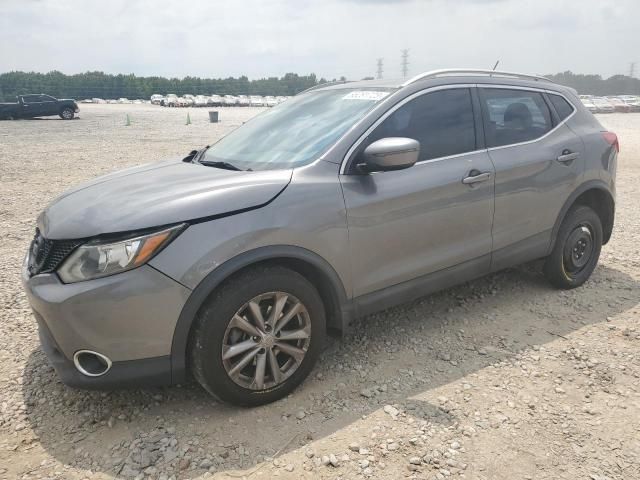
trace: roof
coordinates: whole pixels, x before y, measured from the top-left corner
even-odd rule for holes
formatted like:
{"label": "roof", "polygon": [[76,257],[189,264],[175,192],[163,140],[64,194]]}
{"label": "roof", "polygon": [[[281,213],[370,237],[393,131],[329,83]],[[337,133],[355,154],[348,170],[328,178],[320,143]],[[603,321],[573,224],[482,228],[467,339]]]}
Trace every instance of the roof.
{"label": "roof", "polygon": [[465,69],[457,68],[428,71],[415,76],[409,79],[383,79],[356,81],[342,81],[325,83],[310,88],[300,93],[323,89],[364,88],[401,88],[414,84],[428,81],[441,80],[437,83],[445,83],[444,79],[455,79],[456,84],[461,80],[470,83],[487,83],[510,84],[541,88],[559,89],[560,85],[542,76],[522,73],[476,69]]}

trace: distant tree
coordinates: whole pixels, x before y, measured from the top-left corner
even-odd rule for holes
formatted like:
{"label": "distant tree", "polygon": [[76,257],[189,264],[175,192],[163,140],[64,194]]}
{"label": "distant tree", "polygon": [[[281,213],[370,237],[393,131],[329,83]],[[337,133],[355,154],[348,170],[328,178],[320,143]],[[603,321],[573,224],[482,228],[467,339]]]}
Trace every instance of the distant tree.
{"label": "distant tree", "polygon": [[217,94],[224,95],[294,95],[319,83],[315,74],[303,75],[288,73],[281,78],[273,77],[251,80],[244,76],[213,79],[188,76],[183,78],[139,77],[133,74],[107,74],[97,71],[71,75],[66,75],[58,71],[45,73],[14,71],[0,74],[0,101],[12,101],[16,95],[31,93],[45,93],[61,98],[100,98],[111,99],[125,97],[131,99],[148,98],[153,94],[164,94],[173,93],[178,95],[191,94],[196,95],[200,94],[207,95]]}
{"label": "distant tree", "polygon": [[640,79],[635,78],[623,75],[616,75],[604,80],[600,75],[584,74],[576,74],[570,71],[566,71],[558,74],[547,75],[547,77],[556,82],[576,89],[581,94],[586,94],[603,96],[608,95],[619,95],[623,94],[634,95],[640,95]]}

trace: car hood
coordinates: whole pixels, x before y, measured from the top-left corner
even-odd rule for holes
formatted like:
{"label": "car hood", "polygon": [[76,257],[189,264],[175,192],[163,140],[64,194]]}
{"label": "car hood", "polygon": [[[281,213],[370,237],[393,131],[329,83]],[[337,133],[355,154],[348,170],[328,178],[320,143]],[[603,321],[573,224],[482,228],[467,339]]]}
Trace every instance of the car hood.
{"label": "car hood", "polygon": [[38,227],[45,238],[54,239],[80,239],[104,234],[130,231],[224,215],[264,206],[279,194],[291,180],[292,170],[250,171],[231,171],[175,160],[139,166],[97,178],[70,190],[57,197],[38,217]]}

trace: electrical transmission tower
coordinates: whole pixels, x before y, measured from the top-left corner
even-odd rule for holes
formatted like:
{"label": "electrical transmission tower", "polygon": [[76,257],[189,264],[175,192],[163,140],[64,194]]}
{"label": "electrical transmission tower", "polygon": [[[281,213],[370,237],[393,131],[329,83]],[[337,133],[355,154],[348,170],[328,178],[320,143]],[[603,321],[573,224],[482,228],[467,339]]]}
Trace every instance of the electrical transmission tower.
{"label": "electrical transmission tower", "polygon": [[408,66],[409,64],[408,59],[409,53],[409,49],[404,49],[400,52],[402,52],[401,59],[401,65],[403,78],[406,78],[408,74]]}
{"label": "electrical transmission tower", "polygon": [[629,77],[633,77],[632,78],[635,76],[635,72],[636,62],[631,62],[630,64],[629,73]]}
{"label": "electrical transmission tower", "polygon": [[377,61],[377,79],[382,79],[383,77],[383,58],[378,58]]}

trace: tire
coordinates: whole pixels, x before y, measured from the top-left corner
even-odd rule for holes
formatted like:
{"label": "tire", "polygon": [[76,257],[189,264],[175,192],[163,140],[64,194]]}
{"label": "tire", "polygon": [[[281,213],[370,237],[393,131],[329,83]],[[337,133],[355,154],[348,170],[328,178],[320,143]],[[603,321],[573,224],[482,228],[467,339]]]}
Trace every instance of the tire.
{"label": "tire", "polygon": [[73,109],[69,107],[64,107],[60,112],[59,116],[64,120],[70,120],[74,118],[75,113]]}
{"label": "tire", "polygon": [[[233,277],[216,290],[203,306],[198,314],[191,334],[188,351],[191,372],[204,389],[222,401],[243,406],[256,406],[272,402],[285,396],[295,389],[309,374],[323,346],[326,328],[325,311],[321,298],[313,285],[297,272],[277,266],[255,268]],[[282,305],[281,313],[274,321],[270,314],[277,302]],[[297,338],[283,340],[284,333]],[[260,328],[259,316],[264,319],[264,327]],[[288,314],[294,315],[286,322]],[[259,365],[263,374],[258,375]]]}
{"label": "tire", "polygon": [[554,287],[562,289],[572,289],[582,285],[589,279],[597,264],[601,250],[603,235],[601,220],[596,212],[588,206],[576,205],[569,210],[561,225],[552,251],[545,261],[543,270],[546,277]]}

